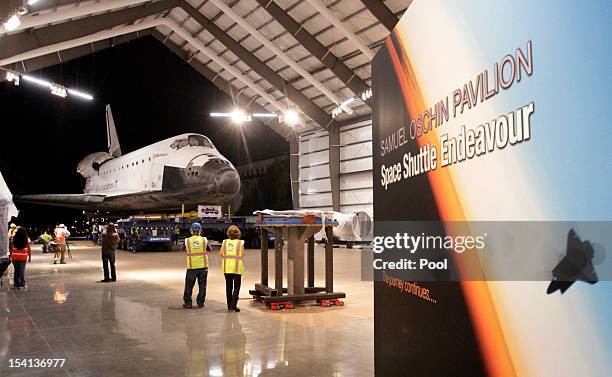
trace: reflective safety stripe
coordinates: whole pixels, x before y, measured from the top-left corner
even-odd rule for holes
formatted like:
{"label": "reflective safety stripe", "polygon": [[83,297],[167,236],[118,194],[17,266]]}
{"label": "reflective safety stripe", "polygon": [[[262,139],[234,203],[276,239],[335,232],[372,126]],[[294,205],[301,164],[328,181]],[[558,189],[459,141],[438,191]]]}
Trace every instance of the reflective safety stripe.
{"label": "reflective safety stripe", "polygon": [[208,258],[206,250],[208,240],[204,237],[198,236],[193,236],[184,240],[185,241],[187,264],[186,267],[189,269],[208,268]]}
{"label": "reflective safety stripe", "polygon": [[28,250],[29,249],[26,248],[22,249],[12,249],[11,252],[11,257],[10,255],[11,260],[20,261],[27,261],[28,257]]}
{"label": "reflective safety stripe", "polygon": [[244,241],[240,240],[233,240],[227,239],[223,241],[221,254],[222,260],[222,267],[223,273],[243,274],[244,270],[243,258],[244,252]]}
{"label": "reflective safety stripe", "polygon": [[65,232],[62,230],[56,230],[55,233],[55,237],[56,241],[60,242],[64,242],[65,240]]}

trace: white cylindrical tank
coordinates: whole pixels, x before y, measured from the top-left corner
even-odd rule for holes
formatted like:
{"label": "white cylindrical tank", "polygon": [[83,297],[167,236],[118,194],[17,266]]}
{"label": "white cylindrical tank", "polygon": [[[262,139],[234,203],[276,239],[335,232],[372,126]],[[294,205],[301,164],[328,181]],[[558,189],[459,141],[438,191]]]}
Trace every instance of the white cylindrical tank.
{"label": "white cylindrical tank", "polygon": [[338,226],[333,228],[334,236],[341,240],[350,241],[361,241],[372,232],[372,224],[371,217],[366,212],[358,211],[359,212],[346,213],[334,212],[334,219],[338,221]]}

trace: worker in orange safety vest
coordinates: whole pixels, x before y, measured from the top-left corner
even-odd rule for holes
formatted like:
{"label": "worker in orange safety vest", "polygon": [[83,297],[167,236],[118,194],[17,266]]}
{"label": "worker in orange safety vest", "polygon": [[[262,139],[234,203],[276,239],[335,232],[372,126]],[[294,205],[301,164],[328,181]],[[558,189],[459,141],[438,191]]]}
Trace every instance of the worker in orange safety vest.
{"label": "worker in orange safety vest", "polygon": [[61,264],[66,264],[65,259],[67,240],[68,237],[70,237],[70,232],[66,228],[65,224],[60,224],[54,231],[55,241],[57,245],[55,251],[54,260],[54,264],[60,263]]}

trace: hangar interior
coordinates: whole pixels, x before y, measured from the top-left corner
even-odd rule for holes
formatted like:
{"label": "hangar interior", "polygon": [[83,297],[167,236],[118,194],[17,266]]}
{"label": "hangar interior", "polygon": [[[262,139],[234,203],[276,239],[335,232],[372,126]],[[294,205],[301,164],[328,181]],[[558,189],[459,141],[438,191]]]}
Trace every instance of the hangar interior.
{"label": "hangar interior", "polygon": [[[49,0],[32,2],[17,29],[0,31],[0,66],[18,72],[30,72],[61,63],[151,34],[234,100],[237,107],[251,113],[285,113],[290,110],[298,112],[300,120],[294,127],[275,120],[266,121],[267,125],[290,142],[293,208],[330,209],[344,212],[365,211],[372,217],[371,166],[371,90],[368,94],[371,81],[370,60],[411,2],[404,0],[325,1],[213,0],[197,1],[175,0],[144,1],[140,0],[118,0],[98,1]],[[20,1],[7,1],[2,11],[8,15]]]}
{"label": "hangar interior", "polygon": [[[263,123],[288,141],[292,200],[294,209],[331,210],[347,213],[361,211],[373,216],[372,170],[371,74],[370,61],[410,4],[411,0],[91,0],[11,0],[0,3],[0,16],[9,19],[18,9],[25,8],[18,25],[0,29],[0,67],[7,72],[24,75],[151,35],[234,100],[235,106],[246,114],[275,113]],[[373,375],[373,298],[371,282],[362,281],[360,254],[336,248],[336,287],[348,293],[346,308],[299,308],[292,312],[270,313],[248,303],[242,317],[225,317],[223,286],[217,282],[209,284],[210,309],[198,319],[197,314],[169,310],[169,300],[181,290],[183,266],[168,268],[177,258],[167,255],[151,260],[140,254],[124,262],[123,280],[113,288],[87,285],[86,280],[100,272],[95,254],[88,254],[66,268],[54,267],[51,274],[45,261],[34,261],[29,269],[33,287],[26,298],[13,294],[4,296],[0,308],[13,308],[0,316],[5,332],[3,357],[24,355],[45,357],[54,349],[68,356],[67,375],[186,375],[241,376],[310,375],[314,362],[317,376]],[[258,254],[249,255],[241,299],[258,278]],[[283,120],[293,110],[300,116],[295,125]],[[203,320],[208,324],[194,328],[181,322]],[[80,245],[73,251],[91,253],[93,247]],[[322,261],[325,251],[317,245],[316,258]],[[15,326],[14,318],[26,318],[22,325]],[[211,257],[211,266],[220,263],[217,257]],[[131,362],[132,358],[142,363],[141,368]],[[321,268],[315,278],[324,279]]]}

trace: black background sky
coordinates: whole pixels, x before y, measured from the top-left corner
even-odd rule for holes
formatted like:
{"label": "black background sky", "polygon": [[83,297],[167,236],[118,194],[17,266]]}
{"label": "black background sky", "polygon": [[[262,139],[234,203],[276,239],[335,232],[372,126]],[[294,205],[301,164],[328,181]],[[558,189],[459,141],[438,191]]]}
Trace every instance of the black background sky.
{"label": "black background sky", "polygon": [[[0,170],[14,194],[31,193],[81,193],[85,181],[76,171],[76,164],[89,153],[106,150],[107,146],[104,108],[107,103],[111,105],[123,154],[157,141],[186,132],[195,132],[209,136],[220,152],[235,164],[245,163],[249,158],[245,144],[253,161],[288,153],[288,143],[263,123],[253,122],[237,127],[225,118],[210,118],[209,113],[215,111],[232,111],[232,100],[186,63],[153,37],[146,37],[81,58],[36,72],[31,75],[90,93],[96,98],[92,101],[54,96],[45,89],[24,81],[17,87],[5,82],[0,84],[0,102],[2,138],[0,153]],[[78,212],[46,207],[21,205],[20,220],[26,222],[66,222]]]}

